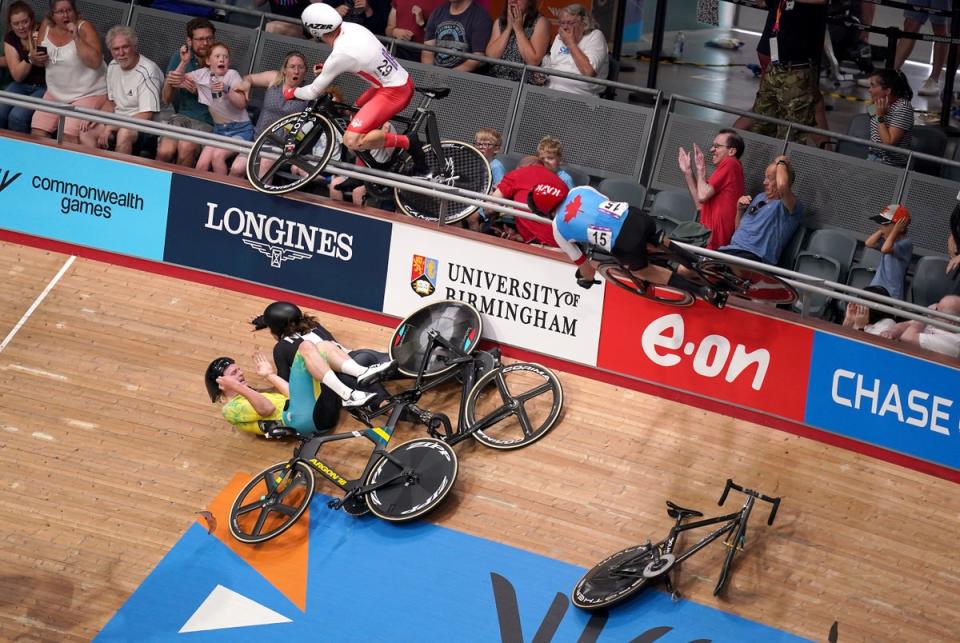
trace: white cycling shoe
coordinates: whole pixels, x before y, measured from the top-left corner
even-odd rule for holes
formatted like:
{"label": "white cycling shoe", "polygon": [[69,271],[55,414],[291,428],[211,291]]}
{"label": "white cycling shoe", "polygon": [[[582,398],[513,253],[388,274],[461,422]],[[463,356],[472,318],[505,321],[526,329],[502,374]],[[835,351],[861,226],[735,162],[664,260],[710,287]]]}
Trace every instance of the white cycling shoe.
{"label": "white cycling shoe", "polygon": [[358,388],[364,388],[369,385],[380,381],[393,374],[397,365],[396,359],[391,361],[375,364],[367,367],[365,371],[356,377]]}
{"label": "white cycling shoe", "polygon": [[357,390],[353,390],[349,398],[343,400],[341,405],[345,408],[357,408],[365,406],[368,403],[376,396],[376,393]]}

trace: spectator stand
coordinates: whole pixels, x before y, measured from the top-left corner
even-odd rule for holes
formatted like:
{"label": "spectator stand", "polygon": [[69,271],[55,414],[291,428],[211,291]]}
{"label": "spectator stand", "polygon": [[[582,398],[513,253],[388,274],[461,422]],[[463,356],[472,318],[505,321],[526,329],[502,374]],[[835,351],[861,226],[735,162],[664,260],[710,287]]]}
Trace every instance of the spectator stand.
{"label": "spectator stand", "polygon": [[[126,25],[133,5],[109,0],[76,0],[76,5],[81,19],[89,21],[95,28],[101,39],[102,53],[106,63],[112,59],[105,41],[106,34],[111,27],[118,25]],[[38,25],[49,14],[51,3],[46,0],[23,0],[33,8]],[[0,5],[0,13],[3,17],[0,35],[5,34],[6,30],[6,18],[8,7],[14,0],[4,0]]]}

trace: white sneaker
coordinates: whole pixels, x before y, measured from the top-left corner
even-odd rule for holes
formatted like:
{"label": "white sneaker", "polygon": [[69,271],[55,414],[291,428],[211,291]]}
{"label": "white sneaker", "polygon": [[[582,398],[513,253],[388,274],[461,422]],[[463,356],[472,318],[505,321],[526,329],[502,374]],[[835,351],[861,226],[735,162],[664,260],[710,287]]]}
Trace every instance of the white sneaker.
{"label": "white sneaker", "polygon": [[940,92],[938,82],[929,77],[922,84],[917,93],[922,96],[934,96],[939,95]]}
{"label": "white sneaker", "polygon": [[345,408],[356,408],[364,406],[374,398],[376,394],[372,392],[369,393],[357,390],[353,390],[349,398],[342,401],[342,406]]}
{"label": "white sneaker", "polygon": [[368,385],[379,381],[392,374],[397,364],[396,360],[375,364],[366,368],[366,370],[357,377],[357,387],[364,388]]}

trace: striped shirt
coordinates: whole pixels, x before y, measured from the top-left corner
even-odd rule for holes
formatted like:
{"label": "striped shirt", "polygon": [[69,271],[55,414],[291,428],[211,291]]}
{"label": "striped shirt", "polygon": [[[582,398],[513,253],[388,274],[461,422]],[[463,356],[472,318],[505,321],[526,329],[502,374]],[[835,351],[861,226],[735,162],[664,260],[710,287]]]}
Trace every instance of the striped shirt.
{"label": "striped shirt", "polygon": [[[900,97],[890,108],[882,120],[890,127],[903,130],[904,134],[897,146],[909,150],[912,138],[912,130],[914,121],[912,104],[907,100]],[[871,152],[880,158],[883,163],[899,167],[906,167],[907,155],[887,151],[877,148],[870,148]],[[878,130],[879,118],[875,115],[870,118],[870,140],[875,143],[882,143]]]}

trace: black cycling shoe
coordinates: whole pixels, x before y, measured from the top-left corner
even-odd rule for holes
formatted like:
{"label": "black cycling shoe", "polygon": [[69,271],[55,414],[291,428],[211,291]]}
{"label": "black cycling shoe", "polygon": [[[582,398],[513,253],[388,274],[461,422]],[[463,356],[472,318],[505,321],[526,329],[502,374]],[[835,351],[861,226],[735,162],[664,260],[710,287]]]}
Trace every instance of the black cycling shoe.
{"label": "black cycling shoe", "polygon": [[408,135],[409,145],[408,152],[413,162],[412,168],[410,168],[410,174],[420,176],[429,174],[430,170],[423,148],[423,145],[415,132]]}
{"label": "black cycling shoe", "polygon": [[703,299],[718,309],[724,308],[727,301],[728,296],[727,292],[708,287],[703,291]]}

